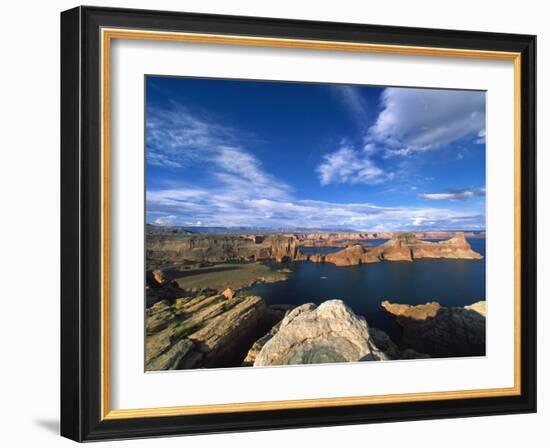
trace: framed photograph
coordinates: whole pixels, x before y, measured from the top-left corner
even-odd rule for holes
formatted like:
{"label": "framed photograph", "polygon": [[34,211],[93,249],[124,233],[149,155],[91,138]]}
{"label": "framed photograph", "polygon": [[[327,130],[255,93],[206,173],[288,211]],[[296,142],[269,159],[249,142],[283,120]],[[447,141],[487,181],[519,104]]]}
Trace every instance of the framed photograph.
{"label": "framed photograph", "polygon": [[61,434],[76,441],[536,412],[536,353],[535,36],[88,7],[80,7],[61,13],[62,329]]}

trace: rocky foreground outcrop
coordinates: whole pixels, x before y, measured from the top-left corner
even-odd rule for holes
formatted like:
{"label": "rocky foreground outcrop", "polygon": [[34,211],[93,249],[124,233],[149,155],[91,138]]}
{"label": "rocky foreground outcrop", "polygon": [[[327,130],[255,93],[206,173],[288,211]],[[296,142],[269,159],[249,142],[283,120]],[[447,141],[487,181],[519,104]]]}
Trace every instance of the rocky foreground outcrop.
{"label": "rocky foreground outcrop", "polygon": [[410,349],[436,357],[471,356],[485,356],[486,308],[486,302],[482,301],[463,307],[444,307],[436,302],[429,302],[425,304],[414,306],[383,301],[381,305],[389,313],[395,316],[398,324],[402,327],[402,334],[396,344],[402,349]]}
{"label": "rocky foreground outcrop", "polygon": [[352,245],[340,251],[326,255],[318,254],[310,255],[308,259],[312,262],[331,263],[337,266],[349,266],[386,261],[412,261],[416,259],[440,258],[453,259],[479,259],[483,258],[479,253],[475,252],[467,241],[463,232],[458,232],[448,240],[437,242],[430,242],[417,239],[414,235],[400,235],[389,240],[379,246],[369,248],[359,244]]}
{"label": "rocky foreground outcrop", "polygon": [[369,326],[364,317],[358,316],[340,300],[329,300],[319,305],[308,303],[294,308],[289,305],[273,305],[268,308],[260,297],[252,296],[203,295],[157,302],[146,310],[146,371],[235,366],[240,365],[257,367],[275,365],[310,364],[420,358],[485,355],[485,302],[478,302],[463,308],[457,307],[446,308],[435,302],[414,306],[383,301],[382,307],[396,318],[403,331],[399,339],[393,340],[383,331]]}
{"label": "rocky foreground outcrop", "polygon": [[265,303],[260,297],[253,296],[228,298],[221,294],[205,295],[157,302],[146,310],[146,370],[160,370],[205,367],[219,367],[235,362],[235,357],[244,357],[246,350],[258,336],[258,332],[263,333],[267,311]]}
{"label": "rocky foreground outcrop", "polygon": [[340,300],[329,300],[318,306],[312,303],[302,305],[289,312],[274,331],[263,338],[268,340],[259,341],[264,344],[254,360],[254,367],[274,365],[307,364],[361,361],[368,360],[386,360],[388,356],[376,346],[370,335],[368,326],[364,318],[358,316]]}

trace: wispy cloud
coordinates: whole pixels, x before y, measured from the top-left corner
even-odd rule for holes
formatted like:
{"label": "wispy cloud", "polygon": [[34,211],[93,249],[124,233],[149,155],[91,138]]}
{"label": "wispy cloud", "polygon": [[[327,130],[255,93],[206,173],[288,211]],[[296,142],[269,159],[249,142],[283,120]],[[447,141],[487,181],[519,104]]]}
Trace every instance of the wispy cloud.
{"label": "wispy cloud", "polygon": [[[254,137],[210,117],[193,112],[179,104],[173,103],[169,107],[161,109],[148,106],[146,128],[147,162],[150,166],[162,167],[174,173],[188,173],[172,184],[161,182],[155,189],[149,188],[146,195],[148,221],[161,225],[247,226],[279,228],[317,228],[336,227],[360,230],[405,230],[413,228],[455,229],[484,228],[484,212],[458,210],[456,205],[416,207],[382,207],[369,203],[343,203],[305,199],[297,196],[290,186],[267,171],[258,156],[249,149],[255,146]],[[440,120],[430,117],[439,113],[442,106],[433,107],[434,111],[418,113],[411,105],[420,103],[388,93],[386,88],[383,109],[374,126],[364,131],[365,140],[355,146],[346,141],[323,156],[316,168],[316,173],[321,184],[378,184],[390,180],[401,181],[397,163],[384,158],[389,151],[392,157],[408,155],[421,150],[432,149],[465,135],[480,139],[483,131],[479,124],[470,126],[472,131],[453,132],[443,129],[443,122],[454,123],[453,119]],[[484,194],[481,189],[460,190],[423,193],[417,197],[430,201],[462,201]],[[339,93],[348,106],[360,118],[365,113],[364,104],[357,95],[357,91],[344,89]],[[463,124],[468,109],[472,113],[471,105],[458,108],[461,113],[453,116]],[[398,119],[405,122],[404,131],[396,124]],[[204,172],[204,178],[197,178],[196,172]],[[479,118],[475,112],[473,121]],[[421,120],[415,114],[425,116]]]}
{"label": "wispy cloud", "polygon": [[471,189],[453,190],[449,190],[445,192],[431,193],[426,193],[420,194],[417,196],[421,199],[433,201],[464,201],[476,197],[485,197],[485,188],[481,188],[479,189]]}
{"label": "wispy cloud", "polygon": [[235,131],[230,128],[202,119],[191,113],[184,107],[174,101],[169,108],[159,108],[148,105],[146,117],[146,134],[147,162],[152,165],[172,167],[182,167],[198,159],[210,158],[216,154],[218,145],[227,145],[233,143],[235,139]]}
{"label": "wispy cloud", "polygon": [[374,163],[367,151],[359,151],[347,146],[343,146],[338,151],[323,155],[323,162],[317,166],[317,171],[321,185],[327,185],[331,183],[362,183],[369,184],[376,183],[387,177],[386,173]]}
{"label": "wispy cloud", "polygon": [[450,209],[427,207],[382,207],[367,203],[337,203],[326,201],[302,200],[293,199],[281,200],[263,198],[239,197],[232,195],[220,195],[194,189],[181,188],[176,190],[147,191],[147,210],[151,213],[168,213],[179,218],[172,224],[186,225],[200,221],[203,225],[233,227],[243,226],[281,228],[318,228],[329,227],[362,230],[395,230],[415,228],[420,226],[424,228],[453,229],[460,228],[482,228],[484,224],[484,215],[479,213],[465,213]]}
{"label": "wispy cloud", "polygon": [[287,196],[290,190],[289,186],[277,180],[264,170],[259,159],[246,149],[246,141],[251,138],[242,131],[198,116],[179,104],[172,102],[171,107],[164,109],[149,107],[147,113],[146,130],[147,164],[172,169],[186,168],[194,164],[206,164],[209,175],[220,182],[219,191],[236,194],[260,194],[260,197],[281,198]]}
{"label": "wispy cloud", "polygon": [[479,144],[485,144],[486,142],[486,131],[487,130],[483,129],[479,131],[477,135],[477,139],[474,142],[474,143]]}
{"label": "wispy cloud", "polygon": [[332,90],[340,101],[341,101],[350,113],[350,115],[355,122],[359,126],[361,130],[365,130],[368,115],[367,112],[368,111],[366,103],[358,88],[350,85],[332,85]]}
{"label": "wispy cloud", "polygon": [[155,224],[161,226],[172,226],[176,224],[177,222],[177,217],[174,215],[169,215],[167,216],[162,216],[157,218],[152,222]]}

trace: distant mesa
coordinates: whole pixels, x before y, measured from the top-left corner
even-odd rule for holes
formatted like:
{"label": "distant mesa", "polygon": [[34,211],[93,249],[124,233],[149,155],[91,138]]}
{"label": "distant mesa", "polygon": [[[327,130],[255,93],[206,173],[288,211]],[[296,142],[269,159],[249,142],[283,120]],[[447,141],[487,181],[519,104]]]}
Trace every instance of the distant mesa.
{"label": "distant mesa", "polygon": [[[391,238],[379,246],[370,246],[365,242],[381,234],[342,233],[336,234],[268,234],[264,235],[248,234],[167,234],[153,233],[147,236],[146,251],[147,259],[160,262],[212,262],[273,260],[277,262],[302,261],[308,260],[315,263],[331,263],[337,266],[350,266],[387,261],[412,261],[416,259],[431,258],[464,259],[482,259],[481,255],[473,250],[467,240],[464,232],[458,232],[445,241],[433,242],[419,239],[416,233],[390,234]],[[321,244],[338,244],[341,250],[328,254],[315,254],[307,255],[302,252],[301,247],[327,247]]]}
{"label": "distant mesa", "polygon": [[410,262],[417,259],[437,258],[456,259],[483,259],[481,255],[473,250],[467,241],[463,232],[457,232],[453,237],[444,241],[436,242],[422,241],[412,234],[406,234],[395,236],[379,246],[373,247],[365,247],[359,244],[353,245],[339,251],[325,255],[319,254],[309,255],[309,261],[316,263],[331,263],[337,266],[352,266],[383,261],[405,261]]}
{"label": "distant mesa", "polygon": [[162,262],[216,262],[273,260],[280,262],[306,260],[307,258],[299,249],[299,239],[294,235],[279,234],[262,236],[256,235],[193,234],[179,236],[153,234],[147,236],[146,245],[146,255],[148,260]]}

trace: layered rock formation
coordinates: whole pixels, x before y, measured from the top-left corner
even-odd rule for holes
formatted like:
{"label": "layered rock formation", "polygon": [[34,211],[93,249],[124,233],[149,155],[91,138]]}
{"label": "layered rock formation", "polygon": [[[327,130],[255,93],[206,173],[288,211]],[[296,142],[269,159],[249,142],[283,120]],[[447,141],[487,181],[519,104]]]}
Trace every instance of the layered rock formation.
{"label": "layered rock formation", "polygon": [[308,259],[313,262],[325,262],[334,264],[338,266],[351,266],[368,263],[373,263],[383,261],[412,261],[416,259],[431,258],[464,259],[479,259],[483,258],[480,254],[472,250],[470,245],[466,240],[463,232],[458,232],[449,240],[438,242],[430,242],[419,240],[413,235],[402,235],[395,237],[376,247],[368,248],[358,244],[350,246],[340,251],[325,255],[320,254],[310,255]]}
{"label": "layered rock formation", "polygon": [[428,242],[419,240],[409,245],[414,259],[429,258],[465,259],[482,259],[483,257],[478,253],[472,250],[470,245],[467,241],[463,232],[457,232],[453,237],[448,240],[439,242]]}
{"label": "layered rock formation", "polygon": [[177,282],[169,280],[169,279],[164,272],[157,270],[153,271],[149,270],[146,273],[146,304],[148,307],[159,301],[166,299],[173,299],[192,296],[194,294],[183,290],[178,286]]}
{"label": "layered rock formation", "polygon": [[236,361],[235,357],[244,357],[244,352],[265,329],[266,307],[265,302],[257,296],[227,298],[222,295],[200,295],[195,297],[181,298],[174,300],[163,300],[146,309],[146,370],[180,369],[202,367],[220,367]]}
{"label": "layered rock formation", "polygon": [[431,358],[428,354],[418,352],[410,348],[400,349],[396,343],[383,331],[377,328],[370,327],[370,334],[371,338],[378,348],[384,352],[388,358],[392,360],[415,359]]}
{"label": "layered rock formation", "polygon": [[[309,260],[315,262],[327,262],[342,266],[350,266],[381,261],[408,261],[425,258],[482,259],[481,255],[472,250],[463,232],[458,232],[450,239],[438,242],[431,242],[418,239],[416,234],[397,234],[380,246],[366,248],[366,243],[359,244],[355,241],[372,239],[376,234],[349,233],[335,234],[296,234],[242,235],[200,234],[178,235],[152,234],[147,237],[147,258],[152,264],[171,262],[211,262],[273,260],[280,262]],[[303,247],[344,247],[341,251],[325,255],[318,254],[307,257],[299,249]],[[337,238],[346,237],[342,240]]]}
{"label": "layered rock formation", "polygon": [[402,335],[397,344],[402,349],[410,349],[436,357],[471,356],[485,356],[485,340],[486,322],[485,301],[480,302],[464,307],[444,307],[435,301],[416,306],[392,303],[384,300],[381,305],[389,313],[396,316],[397,322],[403,329]]}
{"label": "layered rock formation", "polygon": [[471,310],[476,312],[484,317],[486,317],[486,301],[479,301],[475,303],[464,307],[467,310]]}
{"label": "layered rock formation", "polygon": [[250,236],[232,235],[215,235],[207,234],[179,236],[154,235],[147,235],[146,244],[146,255],[148,260],[166,262],[209,262],[240,261],[251,261],[272,259],[279,262],[284,261],[305,260],[305,256],[299,251],[299,241],[295,235],[269,235],[264,238],[250,238]]}
{"label": "layered rock formation", "polygon": [[381,245],[372,249],[370,252],[376,254],[379,260],[394,261],[412,261],[412,255],[408,240],[404,238],[393,238]]}
{"label": "layered rock formation", "polygon": [[485,355],[485,302],[480,302],[464,307],[443,307],[435,301],[415,306],[382,302],[382,307],[395,317],[402,329],[402,336],[394,341],[383,331],[369,326],[365,319],[357,315],[340,300],[331,300],[318,305],[308,303],[294,308],[289,305],[274,305],[267,307],[261,298],[253,296],[246,297],[202,294],[197,296],[157,302],[146,310],[146,371],[158,370],[237,366],[258,366],[347,362],[435,357],[472,356]]}
{"label": "layered rock formation", "polygon": [[261,348],[254,361],[255,366],[325,363],[388,359],[385,353],[377,348],[369,333],[369,328],[364,318],[357,316],[340,300],[329,300],[318,306],[312,303],[302,305],[294,309],[285,316],[276,330],[266,336],[267,341],[260,341]]}

